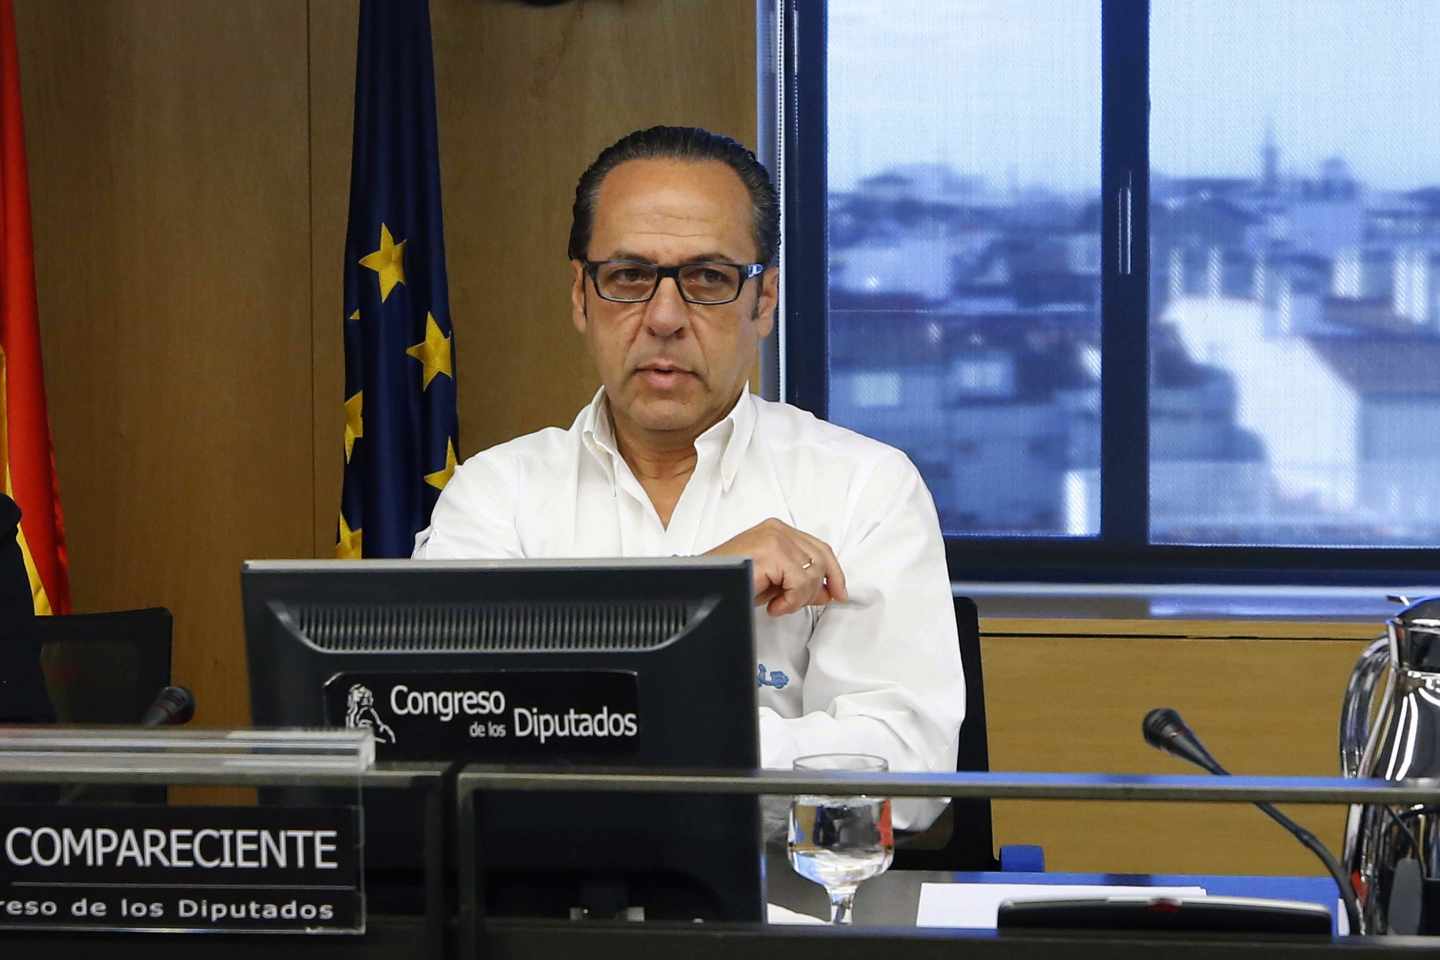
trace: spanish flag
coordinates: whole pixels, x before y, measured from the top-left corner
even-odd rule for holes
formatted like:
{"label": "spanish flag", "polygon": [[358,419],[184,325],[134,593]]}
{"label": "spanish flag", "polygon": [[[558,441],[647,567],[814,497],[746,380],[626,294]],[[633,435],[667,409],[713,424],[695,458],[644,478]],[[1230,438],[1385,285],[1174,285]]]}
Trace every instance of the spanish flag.
{"label": "spanish flag", "polygon": [[5,492],[17,503],[23,513],[18,538],[28,572],[36,614],[69,613],[70,603],[63,521],[46,404],[37,309],[17,51],[12,0],[0,0],[0,464]]}

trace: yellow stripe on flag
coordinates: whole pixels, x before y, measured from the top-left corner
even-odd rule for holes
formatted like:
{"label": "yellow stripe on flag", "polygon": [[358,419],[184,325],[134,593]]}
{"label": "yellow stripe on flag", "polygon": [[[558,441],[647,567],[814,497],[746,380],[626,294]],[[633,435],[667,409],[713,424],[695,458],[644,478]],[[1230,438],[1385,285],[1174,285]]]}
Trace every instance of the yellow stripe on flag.
{"label": "yellow stripe on flag", "polygon": [[[21,527],[17,524],[16,535],[22,554],[31,590],[34,610],[37,615],[49,615],[53,612],[49,599]],[[3,472],[4,494],[13,499],[14,493],[9,463],[8,436],[5,403],[6,382],[5,353],[0,347],[0,468]]]}
{"label": "yellow stripe on flag", "polygon": [[[17,525],[17,540],[21,549],[31,589],[35,615],[50,615],[52,611],[50,603],[22,530]],[[9,479],[7,475],[7,489],[9,485]]]}

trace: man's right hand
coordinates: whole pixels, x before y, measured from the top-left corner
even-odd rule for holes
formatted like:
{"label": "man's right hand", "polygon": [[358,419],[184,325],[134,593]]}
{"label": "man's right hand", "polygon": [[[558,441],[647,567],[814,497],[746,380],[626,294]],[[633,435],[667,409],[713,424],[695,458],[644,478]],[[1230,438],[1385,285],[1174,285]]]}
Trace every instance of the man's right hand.
{"label": "man's right hand", "polygon": [[805,606],[848,600],[844,574],[832,550],[826,543],[775,518],[766,520],[707,552],[706,556],[747,556],[752,560],[754,601],[757,606],[765,606],[769,614],[777,617],[796,612]]}

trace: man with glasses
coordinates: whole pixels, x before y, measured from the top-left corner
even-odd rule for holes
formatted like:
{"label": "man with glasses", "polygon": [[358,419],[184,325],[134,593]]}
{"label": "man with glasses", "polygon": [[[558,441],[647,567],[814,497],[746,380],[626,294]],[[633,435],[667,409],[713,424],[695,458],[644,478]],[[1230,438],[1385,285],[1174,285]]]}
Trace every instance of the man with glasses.
{"label": "man with glasses", "polygon": [[[751,152],[731,139],[693,128],[658,127],[630,134],[602,152],[578,181],[569,243],[572,320],[598,369],[602,386],[568,430],[546,429],[484,451],[457,468],[416,542],[416,558],[511,558],[700,555],[748,556],[753,560],[755,603],[765,611],[756,624],[762,764],[787,769],[798,756],[832,751],[884,756],[894,770],[953,770],[965,692],[944,551],[933,501],[918,472],[903,453],[786,405],[762,400],[746,389],[762,339],[771,332],[778,295],[779,204],[767,173]],[[940,809],[929,802],[896,803],[896,826],[922,827]]]}

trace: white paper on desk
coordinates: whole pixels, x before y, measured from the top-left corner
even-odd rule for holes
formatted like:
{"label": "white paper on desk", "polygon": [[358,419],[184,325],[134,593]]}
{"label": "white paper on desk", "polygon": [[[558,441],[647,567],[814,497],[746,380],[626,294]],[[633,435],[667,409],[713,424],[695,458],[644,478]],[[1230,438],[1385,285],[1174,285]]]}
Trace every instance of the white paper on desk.
{"label": "white paper on desk", "polygon": [[1068,898],[1079,899],[1126,895],[1187,897],[1204,896],[1203,887],[1035,884],[971,883],[923,883],[921,889],[916,924],[922,927],[955,927],[992,929],[996,927],[998,906],[1006,899],[1049,899]]}
{"label": "white paper on desk", "polygon": [[776,924],[814,924],[827,925],[827,921],[819,918],[797,912],[773,903],[767,903],[767,923]]}

